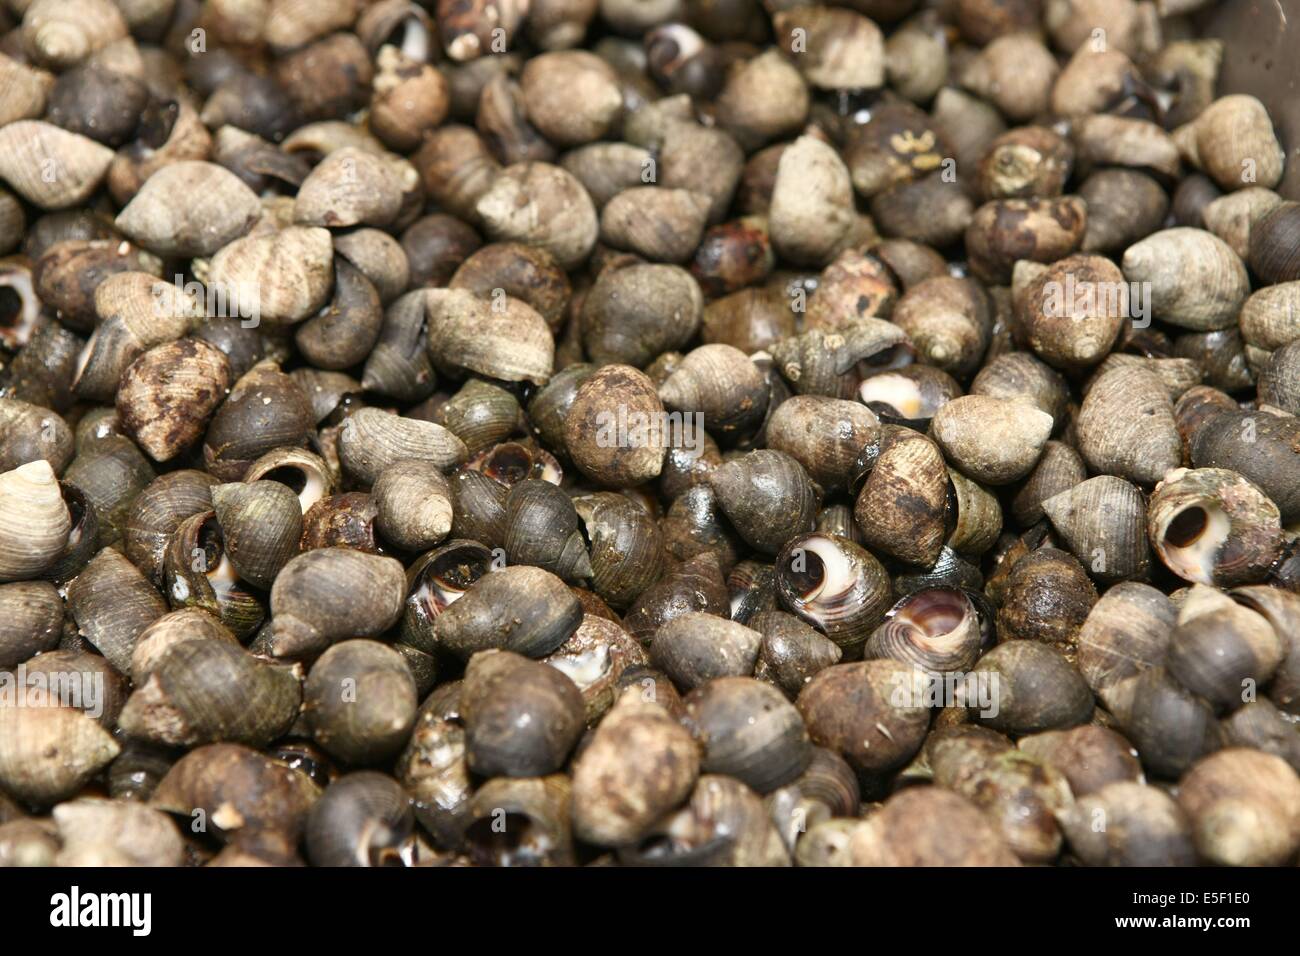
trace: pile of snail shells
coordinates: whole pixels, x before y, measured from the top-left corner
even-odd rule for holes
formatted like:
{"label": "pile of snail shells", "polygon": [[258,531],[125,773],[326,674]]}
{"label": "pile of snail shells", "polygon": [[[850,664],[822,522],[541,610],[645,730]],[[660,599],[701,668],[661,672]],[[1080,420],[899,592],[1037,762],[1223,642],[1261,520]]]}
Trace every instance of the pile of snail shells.
{"label": "pile of snail shells", "polygon": [[1216,88],[1225,49],[1177,13],[1206,3],[857,0],[851,4],[398,0],[4,0],[0,19],[0,865],[1295,865],[1300,843],[1300,204],[1276,194],[1286,157],[1262,104]]}

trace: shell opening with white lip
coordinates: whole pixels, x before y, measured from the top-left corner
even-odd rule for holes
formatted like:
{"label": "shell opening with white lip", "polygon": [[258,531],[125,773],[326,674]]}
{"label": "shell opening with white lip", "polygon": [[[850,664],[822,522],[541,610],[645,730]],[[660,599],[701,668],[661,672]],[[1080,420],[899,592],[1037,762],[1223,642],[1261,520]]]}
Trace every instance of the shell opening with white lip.
{"label": "shell opening with white lip", "polygon": [[1174,513],[1160,530],[1159,539],[1163,558],[1170,569],[1186,580],[1204,584],[1213,584],[1215,579],[1215,563],[1222,547],[1228,539],[1231,532],[1231,520],[1222,509],[1209,500],[1199,500]]}
{"label": "shell opening with white lip", "polygon": [[906,419],[917,419],[930,417],[934,410],[927,405],[917,382],[903,375],[884,373],[869,377],[862,382],[858,391],[860,401],[873,410]]}
{"label": "shell opening with white lip", "polygon": [[400,22],[385,40],[385,44],[398,46],[403,56],[418,63],[429,62],[430,44],[430,32],[416,16],[410,16]]}
{"label": "shell opening with white lip", "polygon": [[802,612],[821,622],[835,616],[837,610],[845,610],[849,600],[853,597],[858,576],[853,563],[831,538],[812,534],[804,540],[800,549],[795,552],[786,576],[794,599]]}
{"label": "shell opening with white lip", "polygon": [[28,343],[40,312],[41,303],[35,292],[30,271],[22,268],[10,268],[0,264],[0,341],[11,350],[17,350]]}
{"label": "shell opening with white lip", "polygon": [[275,481],[285,485],[297,495],[304,514],[325,495],[326,483],[324,477],[315,470],[298,464],[287,464],[272,469],[261,475],[259,479]]}
{"label": "shell opening with white lip", "polygon": [[214,593],[219,596],[226,594],[238,587],[240,583],[238,574],[225,551],[224,538],[214,516],[203,524],[199,537],[199,545],[202,549],[203,568]]}
{"label": "shell opening with white lip", "polygon": [[608,644],[599,644],[584,650],[565,655],[553,655],[545,661],[570,678],[580,690],[585,690],[604,678],[610,671],[610,648]]}

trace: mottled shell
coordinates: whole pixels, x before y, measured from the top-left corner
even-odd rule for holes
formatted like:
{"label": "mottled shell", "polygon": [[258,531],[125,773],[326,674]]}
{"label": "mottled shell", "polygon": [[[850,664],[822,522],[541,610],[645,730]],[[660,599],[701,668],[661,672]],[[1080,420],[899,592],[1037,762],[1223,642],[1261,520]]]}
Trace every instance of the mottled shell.
{"label": "mottled shell", "polygon": [[894,426],[883,430],[879,454],[857,497],[854,514],[864,542],[871,547],[908,563],[925,567],[932,566],[944,544],[949,475],[942,452],[934,441],[912,430]]}
{"label": "mottled shell", "polygon": [[150,350],[134,361],[124,372],[117,393],[116,404],[122,427],[152,459],[158,462],[170,461],[202,436],[209,418],[224,400],[232,379],[229,361],[220,350],[198,338],[185,338]]}
{"label": "mottled shell", "polygon": [[1013,273],[1013,299],[1016,321],[1016,335],[1044,361],[1057,368],[1069,369],[1095,365],[1107,355],[1122,329],[1130,309],[1128,286],[1119,268],[1107,258],[1093,255],[1072,255],[1045,268],[1026,262]]}
{"label": "mottled shell", "polygon": [[618,487],[630,487],[657,477],[662,468],[667,441],[663,407],[653,382],[637,369],[624,365],[607,365],[585,380],[577,390],[565,420],[565,448],[579,469],[598,483]]}
{"label": "mottled shell", "polygon": [[573,822],[576,833],[585,840],[600,845],[616,846],[634,843],[664,814],[687,797],[699,772],[699,750],[689,733],[659,704],[644,700],[638,688],[628,689],[599,725],[591,740],[575,762],[573,774]]}
{"label": "mottled shell", "polygon": [[912,695],[911,691],[924,686],[924,674],[909,665],[894,660],[882,659],[833,666],[819,672],[799,695],[796,705],[803,716],[813,743],[838,752],[860,773],[891,770],[907,762],[921,746],[930,723],[930,714],[921,695]]}
{"label": "mottled shell", "polygon": [[802,464],[812,479],[825,488],[846,487],[850,484],[858,457],[866,449],[881,442],[881,428],[875,414],[860,403],[812,395],[792,396],[775,408],[766,427],[767,447],[789,454]]}
{"label": "mottled shell", "polygon": [[429,321],[428,349],[435,364],[450,371],[472,371],[502,381],[528,381],[541,386],[550,378],[554,361],[554,341],[545,320],[529,304],[504,294],[484,299],[467,290],[435,289],[426,293],[426,304]]}
{"label": "mottled shell", "polygon": [[531,162],[506,167],[476,202],[475,209],[488,235],[497,241],[516,241],[545,248],[563,268],[573,268],[585,260],[595,243],[598,233],[597,215],[590,198],[578,181],[564,169],[545,163]]}

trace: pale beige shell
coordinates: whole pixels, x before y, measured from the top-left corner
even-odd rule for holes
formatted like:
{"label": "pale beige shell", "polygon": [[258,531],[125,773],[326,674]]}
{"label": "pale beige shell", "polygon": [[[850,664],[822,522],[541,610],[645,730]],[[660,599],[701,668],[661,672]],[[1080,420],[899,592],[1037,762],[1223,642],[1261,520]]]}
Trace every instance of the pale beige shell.
{"label": "pale beige shell", "polygon": [[61,495],[57,478],[49,463],[42,459],[22,465],[0,475],[0,583],[35,578],[48,569],[60,556],[66,544],[71,527],[70,515]]}
{"label": "pale beige shell", "polygon": [[426,294],[429,327],[428,347],[435,364],[452,369],[465,369],[503,381],[530,381],[539,385],[545,383],[551,375],[554,359],[554,341],[547,323],[534,309],[520,300],[505,296],[487,301],[464,289],[431,289]]}
{"label": "pale beige shell", "polygon": [[263,38],[274,51],[281,53],[304,46],[335,31],[347,29],[356,19],[360,5],[357,0],[271,0],[263,29]]}
{"label": "pale beige shell", "polygon": [[[404,182],[396,166],[380,154],[352,146],[344,146],[328,154],[312,171],[299,189],[295,206],[295,219],[299,224],[332,227],[361,225],[384,226],[393,222],[401,211],[404,191],[414,183]],[[410,176],[415,177],[414,169],[410,167]]]}
{"label": "pale beige shell", "polygon": [[1249,748],[1226,748],[1201,759],[1183,776],[1178,793],[1179,804],[1192,822],[1198,852],[1208,864],[1224,866],[1284,866],[1300,846],[1300,777],[1282,757]]}
{"label": "pale beige shell", "polygon": [[1210,232],[1188,227],[1176,227],[1155,233],[1128,248],[1122,259],[1123,274],[1130,282],[1149,283],[1149,302],[1154,318],[1197,331],[1208,331],[1231,326],[1251,289],[1245,265],[1228,244]]}
{"label": "pale beige shell", "polygon": [[1167,387],[1153,372],[1138,366],[1119,366],[1095,379],[1082,405],[1076,424],[1079,450],[1092,471],[1122,477],[1139,484],[1153,484],[1181,462],[1182,448]]}
{"label": "pale beige shell", "polygon": [[162,32],[170,22],[177,5],[176,0],[114,0],[131,31],[143,35],[152,35]]}
{"label": "pale beige shell", "polygon": [[6,792],[19,799],[38,805],[50,805],[73,795],[120,752],[120,747],[98,722],[78,710],[62,707],[22,707],[0,706],[0,781]]}
{"label": "pale beige shell", "polygon": [[804,47],[792,60],[809,84],[820,89],[877,89],[885,83],[885,54],[883,33],[872,20],[852,10],[836,6],[798,6],[775,13],[772,18],[776,35],[781,38],[791,38],[795,30],[803,30]]}
{"label": "pale beige shell", "polygon": [[44,114],[48,95],[56,80],[52,74],[0,54],[0,128],[17,120],[38,118]]}
{"label": "pale beige shell", "polygon": [[475,211],[488,235],[496,241],[516,241],[543,248],[550,253],[563,268],[571,269],[583,262],[594,247],[598,234],[597,215],[589,195],[576,178],[560,167],[539,161],[509,166],[497,174],[487,189],[477,200]]}
{"label": "pale beige shell", "polygon": [[[748,148],[754,148],[773,138],[796,135],[808,116],[809,97],[806,85],[800,73],[779,50],[772,48],[735,66],[716,102],[719,121],[737,141]],[[649,111],[644,109],[633,116],[638,116]]]}
{"label": "pale beige shell", "polygon": [[1264,287],[1255,292],[1246,299],[1239,316],[1241,334],[1247,345],[1270,352],[1300,338],[1300,281],[1291,281]]}
{"label": "pale beige shell", "polygon": [[395,462],[383,470],[373,487],[372,494],[377,511],[376,526],[385,539],[413,552],[427,550],[443,540],[452,529],[453,507],[450,488],[446,480],[432,463],[407,460]]}
{"label": "pale beige shell", "polygon": [[1207,228],[1230,246],[1243,261],[1248,258],[1251,230],[1256,223],[1283,202],[1282,198],[1270,189],[1254,186],[1221,196],[1207,204],[1202,211],[1202,217]]}
{"label": "pale beige shell", "polygon": [[91,55],[86,62],[87,65],[135,77],[142,80],[146,78],[146,68],[144,60],[134,39],[129,36],[110,43]]}
{"label": "pale beige shell", "polygon": [[614,137],[608,135],[618,121],[624,103],[617,72],[603,59],[586,50],[562,50],[540,54],[529,59],[522,70],[520,84],[528,119],[548,141],[563,146],[574,146]]}
{"label": "pale beige shell", "polygon": [[162,166],[145,183],[116,219],[117,226],[141,245],[160,256],[184,258],[211,255],[252,228],[261,216],[261,205],[256,194],[232,173],[212,163],[188,160]]}
{"label": "pale beige shell", "polygon": [[1253,96],[1237,94],[1222,97],[1209,105],[1190,123],[1174,131],[1174,138],[1185,160],[1208,174],[1222,189],[1230,191],[1250,186],[1274,187],[1281,181],[1286,155],[1276,136],[1268,111],[1260,101]]}
{"label": "pale beige shell", "polygon": [[802,136],[784,150],[778,164],[769,213],[769,227],[773,245],[781,256],[795,263],[822,266],[838,253],[840,244],[854,223],[854,197],[849,171],[835,149],[827,143],[809,136]]}
{"label": "pale beige shell", "polygon": [[0,128],[0,176],[28,201],[44,209],[61,209],[84,203],[98,188],[113,158],[112,150],[88,138],[39,120],[19,120]]}
{"label": "pale beige shell", "polygon": [[353,265],[369,279],[375,287],[383,303],[387,304],[403,293],[409,285],[410,271],[408,257],[397,239],[380,230],[371,228],[360,228],[334,238],[334,251]]}
{"label": "pale beige shell", "polygon": [[1028,34],[1014,34],[994,39],[969,62],[958,78],[961,86],[992,102],[1009,118],[1018,122],[1025,122],[1047,111],[1051,89],[1060,70],[1055,59],[1037,38]]}
{"label": "pale beige shell", "polygon": [[84,865],[112,865],[107,862],[120,860],[128,865],[151,866],[181,866],[185,857],[185,843],[176,825],[166,813],[136,802],[87,797],[61,803],[52,812],[64,847],[56,861],[57,866]]}
{"label": "pale beige shell", "polygon": [[1057,78],[1052,88],[1051,105],[1053,113],[1063,116],[1082,116],[1106,111],[1126,90],[1126,85],[1138,74],[1132,62],[1122,51],[1108,48],[1098,49],[1092,44],[1085,44],[1078,49]]}
{"label": "pale beige shell", "polygon": [[22,25],[24,45],[30,54],[42,64],[61,71],[79,63],[97,50],[128,35],[127,25],[117,5],[111,0],[36,0],[26,9]]}
{"label": "pale beige shell", "polygon": [[273,324],[291,324],[303,321],[318,312],[328,302],[333,281],[333,248],[330,232],[323,227],[290,227],[272,234],[248,236],[235,240],[218,251],[209,265],[207,284],[237,295],[242,309],[246,292],[252,293],[261,320]]}
{"label": "pale beige shell", "polygon": [[932,434],[950,462],[974,480],[987,484],[1005,484],[1023,477],[1031,471],[1052,432],[1054,420],[1051,415],[1020,402],[983,395],[969,395],[955,399],[941,407],[932,418]]}

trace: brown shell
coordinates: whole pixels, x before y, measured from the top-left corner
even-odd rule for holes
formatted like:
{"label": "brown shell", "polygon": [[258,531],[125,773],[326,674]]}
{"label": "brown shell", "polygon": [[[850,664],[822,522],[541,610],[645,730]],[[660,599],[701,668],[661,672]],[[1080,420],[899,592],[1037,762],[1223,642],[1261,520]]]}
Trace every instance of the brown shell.
{"label": "brown shell", "polygon": [[143,354],[124,371],[117,393],[116,403],[122,427],[157,462],[169,461],[196,442],[206,429],[208,419],[225,399],[232,378],[228,360],[220,350],[199,338],[186,338],[159,346]]}

